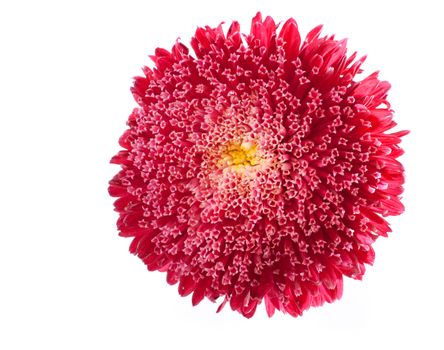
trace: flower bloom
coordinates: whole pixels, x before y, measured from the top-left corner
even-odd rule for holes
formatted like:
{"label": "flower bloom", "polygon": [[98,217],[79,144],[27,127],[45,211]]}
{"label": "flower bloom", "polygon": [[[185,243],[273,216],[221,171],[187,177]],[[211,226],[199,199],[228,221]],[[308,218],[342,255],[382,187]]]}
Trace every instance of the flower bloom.
{"label": "flower bloom", "polygon": [[179,295],[185,296],[191,294],[194,306],[205,297],[213,301],[222,297],[221,309],[226,303],[246,317],[251,317],[262,300],[270,317],[276,309],[294,316],[301,315],[306,309],[339,299],[343,289],[343,275],[360,280],[365,272],[365,264],[373,264],[375,255],[371,245],[380,236],[386,236],[391,230],[383,217],[402,213],[404,209],[400,201],[404,181],[403,166],[396,160],[403,152],[398,145],[405,131],[387,133],[395,124],[389,104],[386,99],[390,84],[374,73],[359,81],[355,79],[365,58],[356,59],[356,53],[347,57],[346,40],[337,40],[332,36],[320,36],[321,26],[314,28],[302,42],[295,19],[288,19],[279,30],[272,17],[262,18],[259,12],[252,21],[250,34],[242,36],[238,22],[233,22],[225,34],[221,26],[198,28],[191,42],[194,54],[178,40],[170,51],[158,48],[151,57],[155,64],[153,69],[144,67],[144,77],[136,77],[132,91],[138,105],[129,117],[128,128],[119,141],[123,148],[111,161],[122,166],[120,171],[110,182],[109,193],[116,198],[115,209],[119,214],[118,227],[121,236],[132,237],[130,251],[140,257],[150,270],[165,271],[168,284],[178,284]]}

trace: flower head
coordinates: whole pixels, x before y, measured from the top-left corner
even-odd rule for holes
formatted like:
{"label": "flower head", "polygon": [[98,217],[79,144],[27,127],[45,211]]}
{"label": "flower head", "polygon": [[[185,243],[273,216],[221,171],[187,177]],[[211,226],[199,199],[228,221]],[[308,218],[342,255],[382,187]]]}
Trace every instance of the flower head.
{"label": "flower head", "polygon": [[387,98],[390,83],[379,80],[376,72],[359,81],[355,79],[365,58],[356,59],[356,53],[347,57],[346,40],[337,40],[332,36],[320,36],[321,25],[312,30],[302,43],[295,19],[288,19],[279,30],[271,16],[263,19],[259,13],[253,18],[250,35],[242,36],[238,22],[233,22],[226,34],[221,26],[198,28],[191,42],[194,54],[179,41],[169,51],[158,48],[152,58],[156,68],[144,68],[144,77],[136,77],[132,91],[139,106],[130,115],[127,130],[119,140],[123,149],[111,160],[123,168],[110,182],[109,193],[117,198],[115,208],[119,213],[118,228],[122,236],[132,237],[130,251],[140,257],[150,270],[166,271],[169,284],[178,284],[181,296],[192,294],[192,302],[195,306],[205,297],[213,301],[223,298],[220,308],[226,303],[246,317],[251,317],[263,299],[269,316],[277,309],[297,317],[310,307],[339,299],[342,295],[343,275],[360,280],[365,271],[365,264],[372,264],[374,259],[372,244],[378,236],[386,236],[390,229],[383,217],[404,212],[400,199],[404,178],[402,165],[395,159],[403,153],[398,145],[405,132],[386,133],[395,125]]}

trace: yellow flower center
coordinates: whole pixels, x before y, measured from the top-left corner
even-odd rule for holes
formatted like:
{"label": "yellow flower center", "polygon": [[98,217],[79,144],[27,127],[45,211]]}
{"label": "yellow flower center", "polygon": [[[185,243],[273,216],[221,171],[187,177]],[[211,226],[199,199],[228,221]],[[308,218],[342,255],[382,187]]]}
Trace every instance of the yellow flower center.
{"label": "yellow flower center", "polygon": [[257,145],[253,143],[249,142],[232,142],[227,145],[222,152],[221,157],[219,163],[222,167],[229,168],[236,171],[243,171],[250,167],[255,166],[260,164],[262,160],[259,156],[257,150]]}

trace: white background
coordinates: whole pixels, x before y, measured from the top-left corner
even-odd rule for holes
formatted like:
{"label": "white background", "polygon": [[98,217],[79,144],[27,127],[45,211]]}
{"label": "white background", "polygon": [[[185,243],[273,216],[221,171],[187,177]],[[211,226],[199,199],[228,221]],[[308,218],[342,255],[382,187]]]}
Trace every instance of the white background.
{"label": "white background", "polygon": [[[11,349],[292,349],[443,349],[443,270],[442,253],[444,240],[443,141],[443,37],[442,12],[437,1],[247,1],[243,0],[203,1],[11,1],[0,3],[0,192],[0,349]],[[402,142],[406,153],[401,159],[406,168],[405,215],[390,219],[394,233],[376,243],[376,264],[369,268],[363,282],[347,280],[342,301],[310,310],[297,320],[279,313],[268,320],[262,305],[253,319],[248,320],[226,307],[222,313],[215,314],[217,305],[205,300],[196,308],[192,308],[190,298],[180,298],[175,287],[167,286],[164,274],[147,272],[142,262],[127,252],[129,240],[118,237],[115,222],[117,217],[107,192],[107,182],[119,169],[107,162],[119,148],[117,141],[135,104],[129,91],[132,80],[157,46],[170,48],[178,36],[187,44],[197,25],[216,25],[221,21],[240,20],[244,32],[249,30],[250,20],[258,10],[282,22],[290,16],[296,18],[303,34],[319,23],[325,23],[324,33],[350,38],[349,47],[369,56],[364,68],[368,74],[377,69],[394,85],[389,96],[400,128],[413,131]]]}

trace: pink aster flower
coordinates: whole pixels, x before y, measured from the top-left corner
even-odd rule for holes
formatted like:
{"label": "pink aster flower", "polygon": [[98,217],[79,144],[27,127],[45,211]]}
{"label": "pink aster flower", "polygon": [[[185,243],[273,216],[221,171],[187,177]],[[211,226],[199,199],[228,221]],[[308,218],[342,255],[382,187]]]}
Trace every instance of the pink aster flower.
{"label": "pink aster flower", "polygon": [[356,79],[364,59],[346,53],[346,40],[337,40],[332,36],[320,36],[321,26],[314,28],[302,42],[295,19],[289,19],[279,28],[271,17],[263,19],[259,13],[253,18],[250,35],[242,36],[238,22],[233,22],[226,33],[221,26],[198,28],[191,42],[194,53],[178,41],[170,51],[158,48],[152,58],[156,68],[144,68],[144,77],[136,77],[132,92],[139,106],[130,115],[127,130],[120,139],[121,151],[111,160],[123,168],[110,182],[109,193],[117,198],[115,208],[119,213],[118,228],[123,237],[132,237],[130,251],[140,257],[150,270],[164,271],[169,284],[178,284],[179,295],[185,296],[191,294],[194,306],[205,297],[213,301],[222,298],[219,311],[226,303],[246,317],[251,317],[262,300],[270,317],[276,309],[297,317],[310,307],[339,299],[343,292],[343,275],[360,280],[365,272],[365,264],[372,264],[375,256],[372,244],[379,236],[386,236],[391,229],[383,217],[403,213],[400,199],[404,178],[402,165],[396,160],[403,152],[398,145],[405,131],[387,133],[395,124],[389,104],[386,99],[390,84],[374,73],[361,80]]}

